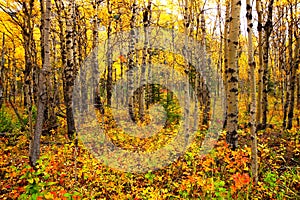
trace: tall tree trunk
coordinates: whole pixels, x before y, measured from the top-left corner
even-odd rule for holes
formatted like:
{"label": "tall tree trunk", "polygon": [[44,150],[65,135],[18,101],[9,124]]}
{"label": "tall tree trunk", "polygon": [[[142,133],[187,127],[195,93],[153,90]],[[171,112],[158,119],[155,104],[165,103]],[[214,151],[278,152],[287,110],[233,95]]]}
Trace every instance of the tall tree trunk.
{"label": "tall tree trunk", "polygon": [[134,84],[133,69],[135,66],[135,61],[134,59],[135,55],[135,51],[136,33],[136,29],[135,31],[136,26],[137,8],[137,1],[135,0],[134,1],[132,5],[132,16],[130,22],[130,28],[131,28],[130,32],[131,38],[130,37],[129,52],[129,59],[128,66],[129,64],[128,78],[128,98],[129,114],[133,122],[134,121],[135,123],[136,120],[134,114],[134,98],[133,94]]}
{"label": "tall tree trunk", "polygon": [[[65,67],[66,65],[66,60],[67,56],[66,49],[65,32],[64,26],[65,28],[64,22],[63,20],[64,16],[62,16],[64,8],[64,5],[62,1],[60,0],[59,1],[55,1],[57,12],[58,19],[59,33],[61,57],[61,61],[63,66]],[[63,86],[65,83],[65,81],[63,81]],[[63,78],[64,80],[64,76],[63,74]],[[63,87],[65,87],[64,85]]]}
{"label": "tall tree trunk", "polygon": [[143,14],[144,34],[145,34],[144,37],[145,40],[143,50],[142,66],[141,70],[140,85],[141,86],[139,94],[139,116],[141,121],[143,122],[145,119],[145,93],[146,75],[146,71],[148,55],[149,43],[150,43],[149,38],[149,29],[151,18],[151,9],[152,4],[151,0],[148,0],[148,4]]}
{"label": "tall tree trunk", "polygon": [[[148,67],[148,71],[147,78],[150,83],[153,77],[152,74],[152,63],[153,53],[154,51],[152,47],[152,43],[150,41],[149,45],[148,56],[148,63],[147,61]],[[146,109],[149,109],[150,104],[154,102],[154,94],[153,90],[154,86],[152,83],[152,85],[148,85],[146,89]],[[149,17],[149,19],[152,19],[152,10],[150,10]],[[172,40],[174,38],[173,36]]]}
{"label": "tall tree trunk", "polygon": [[[286,88],[285,102],[284,106],[283,115],[283,128],[285,129],[287,128],[288,118],[288,114],[289,108],[291,104],[292,98],[292,93],[291,95],[292,90],[291,88],[292,78],[292,74],[293,62],[292,64],[293,58],[293,35],[292,31],[293,31],[291,19],[290,20],[288,23],[288,56],[286,64],[287,67],[286,72],[286,76],[285,78],[287,87]],[[289,11],[287,7],[286,8],[286,15],[288,19],[288,13]]]}
{"label": "tall tree trunk", "polygon": [[248,43],[248,62],[249,70],[250,92],[250,119],[251,139],[252,143],[251,148],[251,158],[253,182],[256,184],[258,181],[258,171],[257,152],[257,145],[256,124],[255,120],[256,114],[256,88],[255,67],[255,63],[253,53],[253,49],[252,30],[253,26],[252,19],[252,5],[250,4],[250,0],[247,0],[246,3],[247,12],[246,15],[247,21]]}
{"label": "tall tree trunk", "polygon": [[[288,120],[287,129],[291,129],[293,126],[294,110],[295,102],[295,98],[296,74],[296,64],[294,63],[292,63],[291,75],[290,84],[290,94],[291,94],[289,106],[288,111]],[[299,47],[298,48],[299,50]]]}
{"label": "tall tree trunk", "polygon": [[268,10],[268,15],[267,20],[264,26],[265,38],[263,48],[263,76],[262,80],[263,84],[262,103],[262,127],[265,128],[267,124],[268,104],[269,83],[270,79],[269,68],[269,58],[270,38],[272,31],[273,27],[272,23],[273,7],[274,0],[269,1]]}
{"label": "tall tree trunk", "polygon": [[[44,125],[48,126],[46,127],[45,127],[48,131],[48,127],[50,128],[56,123],[55,108],[56,107],[55,102],[55,94],[56,90],[54,89],[51,80],[50,75],[49,73],[49,77],[46,81],[47,87],[46,95],[47,97],[47,101],[44,112]],[[41,24],[40,28],[41,36],[40,42],[41,48],[41,53],[42,63],[44,63],[45,50],[45,46],[46,42],[43,40],[45,39],[44,34],[44,29],[48,29],[45,26],[45,17],[47,11],[45,8],[44,1],[41,1],[40,6],[41,16]],[[54,72],[55,74],[54,70],[51,69],[51,73],[53,73],[53,77],[55,77]],[[40,90],[38,85],[37,90],[38,91]],[[50,25],[49,30],[51,30],[51,26]],[[50,48],[49,46],[49,50],[50,52]],[[51,17],[50,15],[49,18]]]}
{"label": "tall tree trunk", "polygon": [[107,99],[107,104],[110,108],[111,105],[112,93],[112,70],[113,72],[112,66],[113,62],[112,61],[112,55],[113,51],[111,42],[112,26],[112,2],[109,0],[107,0],[108,17],[107,36],[107,56],[106,54],[107,62],[107,81],[106,85]]}
{"label": "tall tree trunk", "polygon": [[258,32],[258,52],[259,58],[258,67],[259,65],[258,74],[258,88],[257,107],[256,120],[257,124],[260,124],[261,122],[262,110],[262,99],[263,83],[262,78],[263,80],[263,51],[262,46],[263,48],[262,35],[263,28],[262,21],[262,17],[261,0],[256,0],[256,9],[258,17],[258,24],[257,28]]}
{"label": "tall tree trunk", "polygon": [[[300,41],[299,37],[296,33],[295,27],[296,29],[297,25],[295,23],[294,16],[293,7],[294,6],[290,5],[290,18],[289,33],[289,42],[291,42],[289,49],[289,55],[290,57],[289,64],[291,68],[290,70],[291,72],[290,88],[291,96],[290,102],[288,110],[288,122],[287,129],[291,129],[293,125],[294,110],[295,102],[295,95],[296,81],[297,71],[299,63],[299,49]],[[296,43],[293,53],[293,48],[292,44],[293,40],[293,33],[295,33]]]}
{"label": "tall tree trunk", "polygon": [[[278,57],[278,67],[281,72],[279,76],[280,82],[279,92],[280,100],[282,106],[281,108],[283,111],[283,124],[287,122],[285,122],[287,114],[287,113],[285,97],[287,93],[286,79],[287,75],[286,58],[286,35],[285,31],[275,32],[279,35],[276,37],[281,38],[279,42]],[[280,27],[284,27],[285,25],[286,11],[285,13],[284,7],[280,7],[279,9],[278,7],[278,14],[283,17],[279,20],[279,22],[278,26]]]}
{"label": "tall tree trunk", "polygon": [[[209,84],[209,80],[206,84],[203,78],[202,76],[201,78],[201,91],[203,99],[202,99],[204,104],[203,107],[204,107],[203,114],[203,120],[202,125],[204,125],[208,126],[209,122],[210,112],[210,95],[207,84]],[[201,41],[203,49],[202,62],[202,66],[204,69],[205,76],[207,76],[209,69],[210,66],[209,65],[206,47],[206,31],[205,14],[203,9],[201,12],[201,26],[202,36]]]}
{"label": "tall tree trunk", "polygon": [[[188,141],[187,140],[189,132],[189,120],[188,116],[189,116],[190,105],[190,101],[189,96],[190,98],[189,83],[189,75],[190,71],[188,63],[187,63],[185,68],[186,74],[186,78],[184,88],[184,104],[185,102],[184,110],[184,114],[185,118],[184,123],[184,131],[186,135],[185,138],[186,138],[185,142],[185,146],[186,146]],[[184,41],[184,46],[183,55],[186,59],[188,56],[188,51],[187,51],[189,47],[188,40],[188,30],[190,26],[190,20],[188,7],[189,5],[189,0],[185,0],[184,11],[184,32],[185,36]]]}
{"label": "tall tree trunk", "polygon": [[[291,129],[293,126],[294,111],[295,101],[295,93],[297,73],[296,74],[298,67],[299,69],[299,58],[300,38],[299,36],[295,34],[296,40],[296,44],[294,49],[294,57],[291,62],[291,68],[292,66],[291,73],[291,84],[290,82],[291,88],[290,86],[291,94],[291,98],[289,106],[288,115],[288,122],[287,129]],[[291,57],[293,54],[290,54]],[[292,16],[292,13],[291,14]],[[299,85],[298,86],[299,88]]]}
{"label": "tall tree trunk", "polygon": [[65,103],[65,93],[64,91],[66,87],[65,84],[65,74],[64,76],[65,71],[64,70],[67,63],[66,59],[67,59],[66,45],[65,32],[65,20],[64,22],[65,16],[65,11],[64,13],[65,8],[64,3],[61,1],[63,0],[58,0],[54,2],[57,10],[57,12],[56,14],[58,19],[59,37],[59,41],[60,53],[61,57],[60,57],[63,68],[63,71],[61,77],[63,81],[62,83],[63,87],[63,94],[62,92],[63,97],[64,105]]}
{"label": "tall tree trunk", "polygon": [[[101,113],[104,114],[104,109],[101,99],[99,88],[100,86],[98,82],[97,83],[98,77],[95,77],[95,75],[99,74],[98,67],[98,62],[96,53],[93,53],[93,60],[94,62],[92,80],[93,78],[93,84],[92,93],[94,96],[94,104],[96,109],[100,110]],[[99,33],[98,35],[99,27],[99,21],[98,17],[99,5],[100,1],[98,0],[94,0],[93,3],[93,8],[95,12],[95,13],[93,21],[93,35],[92,48],[93,50],[98,47],[97,46],[99,42],[99,37],[98,39]],[[83,95],[87,97],[87,91],[86,86],[82,80],[82,86],[80,87],[86,88],[81,90],[82,91],[85,93]],[[87,105],[86,99],[83,99],[81,103],[82,103],[83,109],[87,109],[86,105]],[[85,81],[86,77],[86,73],[82,73],[83,77],[82,77]],[[86,69],[81,69],[84,70]]]}
{"label": "tall tree trunk", "polygon": [[224,64],[223,75],[224,87],[226,96],[225,101],[226,106],[225,104],[226,110],[225,108],[226,113],[225,114],[225,118],[223,128],[225,129],[227,125],[227,118],[228,100],[228,93],[229,95],[228,86],[228,72],[227,74],[228,68],[228,43],[229,39],[228,39],[230,20],[230,8],[231,4],[230,0],[227,0],[226,3],[225,21],[224,32]]}
{"label": "tall tree trunk", "polygon": [[[44,53],[43,66],[39,76],[38,94],[39,94],[38,98],[37,115],[35,130],[31,143],[30,160],[30,164],[35,167],[36,163],[36,162],[40,155],[40,138],[42,133],[43,127],[44,117],[44,113],[47,102],[47,93],[46,80],[49,78],[48,75],[50,71],[50,36],[49,38],[50,30],[50,20],[51,4],[51,0],[46,0],[46,6],[45,15],[42,16],[44,21],[43,26],[44,24],[43,32],[44,40],[43,38]],[[44,1],[41,1],[42,6],[44,3]]]}
{"label": "tall tree trunk", "polygon": [[239,81],[238,72],[238,56],[237,52],[239,43],[240,23],[240,16],[241,0],[231,0],[231,17],[229,34],[228,49],[228,69],[227,71],[228,77],[227,81],[229,94],[228,95],[227,124],[227,130],[226,141],[234,151],[237,147],[238,143],[238,135],[237,131],[238,125],[238,79]]}
{"label": "tall tree trunk", "polygon": [[[24,41],[23,46],[24,44],[25,62],[25,70],[23,71],[24,75],[24,106],[28,115],[29,122],[30,138],[31,140],[34,136],[33,129],[32,108],[32,89],[33,91],[32,84],[32,79],[33,75],[32,71],[33,67],[33,56],[32,56],[34,52],[33,47],[35,45],[31,44],[34,42],[33,33],[34,25],[32,21],[33,10],[34,4],[34,0],[30,0],[29,3],[23,2],[22,4],[22,8],[25,15],[24,24],[23,28],[22,29],[22,34]],[[31,146],[29,146],[29,152],[31,152]]]}
{"label": "tall tree trunk", "polygon": [[75,75],[74,73],[75,69],[73,55],[73,18],[72,18],[74,11],[74,7],[75,3],[74,0],[70,0],[68,6],[68,12],[66,24],[66,64],[64,68],[64,100],[66,109],[67,125],[67,132],[70,139],[73,139],[75,131],[75,125],[72,107],[73,86],[74,86]]}

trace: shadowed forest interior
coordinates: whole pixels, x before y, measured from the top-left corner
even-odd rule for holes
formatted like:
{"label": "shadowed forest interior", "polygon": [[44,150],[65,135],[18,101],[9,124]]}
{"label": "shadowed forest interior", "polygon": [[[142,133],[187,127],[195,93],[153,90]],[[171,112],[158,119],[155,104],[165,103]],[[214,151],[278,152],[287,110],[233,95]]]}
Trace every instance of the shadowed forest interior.
{"label": "shadowed forest interior", "polygon": [[283,1],[275,0],[113,0],[39,0],[0,0],[0,199],[233,199],[300,199],[300,66],[300,2],[296,0]]}

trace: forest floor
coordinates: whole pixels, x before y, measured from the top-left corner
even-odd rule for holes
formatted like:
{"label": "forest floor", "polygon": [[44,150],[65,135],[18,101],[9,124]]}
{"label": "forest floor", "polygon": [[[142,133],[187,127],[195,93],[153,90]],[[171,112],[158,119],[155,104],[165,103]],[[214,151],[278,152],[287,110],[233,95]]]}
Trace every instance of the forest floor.
{"label": "forest floor", "polygon": [[80,141],[77,147],[70,141],[66,139],[65,134],[66,123],[65,119],[59,118],[60,127],[41,137],[41,157],[35,170],[30,166],[28,157],[29,137],[29,132],[21,132],[17,120],[12,117],[14,113],[8,106],[1,109],[1,124],[3,129],[4,125],[9,132],[0,136],[0,199],[140,199],[300,199],[300,127],[295,127],[290,130],[282,130],[279,123],[273,123],[272,127],[258,132],[259,180],[257,185],[252,184],[251,173],[251,144],[249,127],[246,126],[247,114],[243,112],[240,118],[239,141],[239,148],[235,151],[231,151],[225,141],[225,132],[221,135],[214,149],[207,156],[200,156],[196,153],[201,145],[205,131],[198,132],[195,140],[191,145],[187,152],[174,162],[160,170],[137,174],[121,172],[110,168],[100,163]]}

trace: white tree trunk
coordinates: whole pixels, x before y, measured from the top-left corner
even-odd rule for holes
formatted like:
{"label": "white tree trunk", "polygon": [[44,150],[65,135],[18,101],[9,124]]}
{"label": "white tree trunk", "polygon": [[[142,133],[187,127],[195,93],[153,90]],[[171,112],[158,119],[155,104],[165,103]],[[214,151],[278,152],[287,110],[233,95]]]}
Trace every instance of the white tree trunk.
{"label": "white tree trunk", "polygon": [[237,52],[239,43],[240,23],[240,16],[241,0],[232,0],[231,5],[231,19],[229,32],[228,51],[228,68],[227,72],[228,76],[227,82],[228,86],[228,94],[227,125],[227,133],[226,140],[233,150],[237,148],[238,142],[238,135],[237,131],[238,125],[238,79],[239,81],[238,72],[238,56]]}
{"label": "white tree trunk", "polygon": [[250,119],[251,139],[252,143],[251,150],[252,148],[251,154],[252,174],[255,185],[258,181],[258,172],[257,151],[257,145],[256,124],[256,120],[255,122],[256,116],[256,88],[255,67],[255,63],[253,54],[253,50],[252,29],[253,25],[252,20],[252,5],[250,4],[250,0],[246,0],[247,7],[247,12],[246,16],[247,20],[248,44],[248,60],[249,70],[250,92]]}

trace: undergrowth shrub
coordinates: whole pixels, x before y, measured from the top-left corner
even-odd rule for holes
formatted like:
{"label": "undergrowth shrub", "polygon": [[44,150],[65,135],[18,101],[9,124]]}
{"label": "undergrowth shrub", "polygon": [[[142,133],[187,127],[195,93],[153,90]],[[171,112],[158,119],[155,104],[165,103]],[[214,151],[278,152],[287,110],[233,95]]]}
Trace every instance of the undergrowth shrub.
{"label": "undergrowth shrub", "polygon": [[0,133],[6,132],[10,132],[14,129],[14,125],[12,117],[6,112],[4,108],[3,107],[0,111]]}

